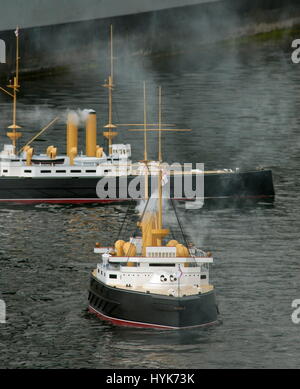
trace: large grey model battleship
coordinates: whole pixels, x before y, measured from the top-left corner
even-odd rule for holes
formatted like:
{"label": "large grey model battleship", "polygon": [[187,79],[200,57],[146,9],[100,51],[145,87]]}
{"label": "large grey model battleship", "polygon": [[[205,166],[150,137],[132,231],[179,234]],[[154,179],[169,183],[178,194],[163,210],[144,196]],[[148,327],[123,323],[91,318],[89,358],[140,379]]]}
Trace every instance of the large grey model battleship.
{"label": "large grey model battleship", "polygon": [[[45,154],[35,154],[31,144],[35,137],[18,150],[17,142],[22,136],[17,115],[17,94],[20,90],[19,69],[19,30],[16,29],[16,68],[15,75],[6,88],[0,88],[4,92],[12,99],[12,123],[7,134],[12,143],[5,144],[0,154],[0,202],[29,203],[77,203],[117,201],[129,200],[133,197],[126,191],[120,191],[125,176],[127,185],[146,167],[150,177],[157,169],[158,161],[148,161],[146,149],[146,142],[148,129],[145,117],[144,120],[144,161],[133,163],[131,159],[131,145],[114,143],[114,139],[117,135],[116,126],[113,122],[112,111],[113,69],[105,85],[109,92],[109,106],[108,123],[103,134],[109,144],[106,151],[97,144],[96,112],[92,110],[86,110],[86,152],[83,156],[78,154],[77,125],[70,114],[68,118],[67,129],[67,147],[66,154],[58,154],[56,146],[49,145]],[[262,170],[244,171],[223,169],[214,171],[190,172],[194,181],[198,173],[204,175],[204,199],[274,199],[274,191],[271,170]],[[104,177],[110,177],[116,187],[115,196],[99,196],[97,189],[98,181]],[[185,194],[185,190],[175,195],[174,187],[175,177],[170,175],[170,197],[177,199],[189,199]],[[38,135],[55,123],[55,119],[38,134]],[[160,119],[159,128],[154,130],[163,131]],[[111,64],[113,58],[112,47],[111,43]]]}

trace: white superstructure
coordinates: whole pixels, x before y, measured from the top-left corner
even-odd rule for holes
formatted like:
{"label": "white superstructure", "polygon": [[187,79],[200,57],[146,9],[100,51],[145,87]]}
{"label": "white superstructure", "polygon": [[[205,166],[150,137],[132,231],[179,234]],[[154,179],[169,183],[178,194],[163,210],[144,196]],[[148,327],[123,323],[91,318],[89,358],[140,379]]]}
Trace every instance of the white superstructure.
{"label": "white superstructure", "polygon": [[74,158],[71,165],[70,158],[66,155],[58,155],[52,159],[46,154],[33,155],[28,162],[26,150],[16,155],[13,145],[4,145],[3,149],[0,153],[0,176],[13,177],[51,177],[55,178],[70,177],[90,177],[94,176],[98,177],[119,175],[117,176],[130,175],[132,172],[133,166],[130,158],[131,154],[131,146],[128,144],[114,144],[112,156],[108,156],[103,152],[101,157],[89,157],[85,155],[79,155]]}
{"label": "white superstructure", "polygon": [[213,289],[213,286],[209,284],[209,264],[213,263],[213,259],[210,253],[207,253],[195,247],[189,247],[189,256],[185,257],[178,257],[176,247],[157,246],[151,247],[147,247],[146,256],[142,256],[142,246],[138,243],[142,238],[131,238],[131,242],[137,248],[135,256],[117,256],[114,247],[97,247],[93,250],[97,254],[101,254],[101,259],[93,273],[94,277],[103,283],[110,286],[133,291],[156,294],[171,295],[178,297],[185,295],[193,295],[199,293],[205,293]]}

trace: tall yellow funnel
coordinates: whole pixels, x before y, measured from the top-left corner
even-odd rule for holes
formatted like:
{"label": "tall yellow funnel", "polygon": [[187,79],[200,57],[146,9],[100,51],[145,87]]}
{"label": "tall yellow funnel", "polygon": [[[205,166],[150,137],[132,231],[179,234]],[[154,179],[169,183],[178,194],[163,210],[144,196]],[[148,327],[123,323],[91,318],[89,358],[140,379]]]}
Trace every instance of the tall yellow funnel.
{"label": "tall yellow funnel", "polygon": [[91,157],[95,157],[96,155],[96,145],[97,141],[96,124],[96,112],[93,110],[88,110],[88,114],[86,122],[86,156]]}
{"label": "tall yellow funnel", "polygon": [[76,114],[71,112],[68,114],[67,123],[67,154],[70,158],[72,153],[72,155],[73,159],[76,155],[74,157],[74,149],[78,150],[77,149],[78,145],[78,119]]}

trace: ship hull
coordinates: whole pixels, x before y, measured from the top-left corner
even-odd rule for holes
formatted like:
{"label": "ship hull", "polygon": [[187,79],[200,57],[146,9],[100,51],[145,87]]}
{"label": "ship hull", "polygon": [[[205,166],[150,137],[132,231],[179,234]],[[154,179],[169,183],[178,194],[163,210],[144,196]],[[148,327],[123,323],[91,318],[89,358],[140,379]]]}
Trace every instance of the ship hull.
{"label": "ship hull", "polygon": [[207,293],[181,297],[176,297],[149,293],[145,293],[116,288],[106,285],[92,276],[89,291],[89,311],[101,319],[120,326],[125,326],[147,328],[177,330],[211,325],[218,323],[218,308],[216,302],[215,294],[213,290]]}
{"label": "ship hull", "polygon": [[[96,187],[101,177],[81,178],[76,177],[58,178],[41,178],[3,177],[0,177],[0,202],[5,203],[90,203],[96,202],[101,203],[119,201],[125,201],[132,198],[128,194],[124,196],[124,184],[117,177],[116,184],[116,197],[98,198],[96,191]],[[230,173],[219,173],[205,174],[204,179],[204,199],[227,199],[231,200],[244,199],[268,199],[273,200],[275,195],[271,170],[258,170],[257,171]],[[170,184],[170,192],[171,198],[179,199],[189,199],[184,190],[181,197],[174,195],[174,182],[171,177]],[[135,178],[129,176],[127,182]],[[121,196],[121,187],[123,187],[122,192]]]}

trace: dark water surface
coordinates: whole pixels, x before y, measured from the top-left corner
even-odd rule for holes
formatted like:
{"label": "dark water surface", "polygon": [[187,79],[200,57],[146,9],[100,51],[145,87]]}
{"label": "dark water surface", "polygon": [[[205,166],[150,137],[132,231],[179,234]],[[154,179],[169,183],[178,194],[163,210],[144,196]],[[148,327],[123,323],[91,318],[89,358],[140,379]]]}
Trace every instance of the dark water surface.
{"label": "dark water surface", "polygon": [[[143,122],[142,81],[146,79],[148,87],[149,120],[157,122],[157,85],[162,85],[164,98],[164,122],[177,124],[181,128],[193,128],[193,133],[164,133],[164,159],[170,162],[204,162],[207,169],[264,166],[273,168],[276,197],[274,205],[260,204],[243,208],[225,207],[192,211],[180,208],[181,221],[191,239],[213,252],[215,261],[211,269],[211,277],[216,289],[222,324],[205,329],[167,332],[113,327],[87,314],[87,291],[90,273],[98,259],[93,253],[94,242],[99,241],[103,244],[111,243],[117,234],[127,209],[127,205],[69,206],[49,205],[0,207],[0,297],[7,303],[7,324],[0,324],[0,367],[7,368],[275,368],[298,368],[300,356],[300,326],[291,322],[292,301],[300,296],[299,253],[299,189],[300,65],[292,64],[282,41],[269,42],[254,42],[237,46],[204,48],[179,56],[151,59],[134,58],[129,62],[118,58],[116,67],[115,118],[121,123]],[[19,122],[24,128],[24,142],[57,114],[64,115],[67,108],[93,108],[97,110],[100,125],[105,124],[107,113],[106,92],[101,86],[106,74],[105,69],[92,67],[71,74],[24,81],[19,102]],[[52,143],[64,152],[65,138],[64,125],[62,121],[42,137],[45,142],[35,142],[35,148],[40,152]],[[120,130],[119,141],[131,143],[135,160],[143,158],[142,134],[127,131],[125,127]],[[11,123],[7,98],[1,95],[0,106],[1,144],[5,141],[4,128]],[[152,135],[149,140],[151,158],[156,156],[156,136]],[[135,223],[135,215],[130,215],[130,222]],[[83,150],[84,132],[80,136]]]}

